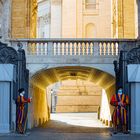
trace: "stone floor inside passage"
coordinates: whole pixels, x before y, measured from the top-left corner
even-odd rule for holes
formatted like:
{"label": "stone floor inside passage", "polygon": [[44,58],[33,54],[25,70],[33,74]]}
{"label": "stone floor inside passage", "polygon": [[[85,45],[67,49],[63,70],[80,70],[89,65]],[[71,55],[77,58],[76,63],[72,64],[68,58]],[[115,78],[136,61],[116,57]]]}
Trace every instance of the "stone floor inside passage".
{"label": "stone floor inside passage", "polygon": [[140,135],[134,135],[132,134],[128,135],[118,134],[120,135],[111,136],[112,129],[108,127],[107,127],[98,120],[97,119],[97,115],[94,113],[58,113],[56,114],[51,114],[51,120],[46,124],[45,124],[38,128],[35,128],[27,133],[26,135],[10,134],[4,135],[6,134],[1,135],[3,134],[0,135],[0,140],[119,140],[132,140],[130,139],[136,140],[140,140]]}

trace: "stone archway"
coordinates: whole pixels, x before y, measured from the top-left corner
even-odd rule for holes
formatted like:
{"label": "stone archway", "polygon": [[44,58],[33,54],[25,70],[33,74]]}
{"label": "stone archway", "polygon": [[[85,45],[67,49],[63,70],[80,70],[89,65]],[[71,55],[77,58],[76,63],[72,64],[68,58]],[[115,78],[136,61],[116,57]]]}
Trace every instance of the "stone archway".
{"label": "stone archway", "polygon": [[46,87],[50,85],[59,81],[67,80],[70,78],[75,79],[75,76],[86,81],[86,80],[96,84],[96,85],[101,87],[105,89],[104,91],[107,93],[108,105],[111,111],[110,110],[110,114],[102,116],[101,119],[109,125],[109,124],[111,120],[111,116],[112,110],[111,106],[109,106],[109,101],[111,97],[111,96],[115,91],[115,78],[109,74],[107,74],[107,73],[93,68],[77,66],[68,66],[66,67],[60,67],[48,69],[45,69],[33,75],[30,80],[30,91],[31,95],[29,95],[33,97],[33,102],[32,106],[29,107],[31,111],[30,110],[29,118],[30,122],[29,126],[31,129],[31,127],[39,125],[39,122],[43,123],[43,119],[44,121],[48,121],[49,119],[49,113],[50,113],[47,106]]}

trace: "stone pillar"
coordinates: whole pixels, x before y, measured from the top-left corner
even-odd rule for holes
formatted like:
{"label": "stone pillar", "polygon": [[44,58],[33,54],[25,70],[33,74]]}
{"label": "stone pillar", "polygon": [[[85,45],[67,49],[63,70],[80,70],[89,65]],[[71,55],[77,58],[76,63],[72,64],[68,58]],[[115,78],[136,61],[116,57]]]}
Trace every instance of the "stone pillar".
{"label": "stone pillar", "polygon": [[30,22],[30,31],[29,29],[30,34],[30,38],[36,38],[37,32],[37,8],[38,10],[37,0],[31,0],[30,7],[31,5],[30,10],[30,20],[29,18]]}
{"label": "stone pillar", "polygon": [[62,18],[62,0],[51,0],[51,27],[50,31],[51,31],[50,37],[53,38],[61,38],[62,36],[62,20],[61,22]]}
{"label": "stone pillar", "polygon": [[15,73],[14,70],[14,66],[10,64],[0,64],[0,73],[3,73],[0,76],[0,133],[8,133],[12,130],[14,130],[15,126],[15,104],[13,98],[12,84],[14,77],[13,73],[14,74]]}
{"label": "stone pillar", "polygon": [[131,133],[140,133],[140,109],[139,105],[140,99],[140,64],[138,65],[134,64],[132,65],[128,65],[128,82],[130,83],[131,89],[131,104],[130,102],[131,110]]}

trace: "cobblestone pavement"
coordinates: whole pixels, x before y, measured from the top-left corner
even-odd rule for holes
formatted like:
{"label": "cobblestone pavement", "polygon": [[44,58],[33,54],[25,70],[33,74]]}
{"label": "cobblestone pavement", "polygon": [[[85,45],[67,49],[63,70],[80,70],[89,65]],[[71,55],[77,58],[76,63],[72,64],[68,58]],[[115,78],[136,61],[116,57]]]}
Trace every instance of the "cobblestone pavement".
{"label": "cobblestone pavement", "polygon": [[0,135],[0,140],[140,140],[140,135],[126,135],[120,134],[113,136],[110,135],[112,130],[111,128],[106,127],[99,122],[96,118],[96,115],[94,114],[82,114],[76,113],[78,114],[62,114],[52,115],[51,118],[53,119],[39,128],[35,128],[29,132],[25,135],[12,134],[6,135]]}

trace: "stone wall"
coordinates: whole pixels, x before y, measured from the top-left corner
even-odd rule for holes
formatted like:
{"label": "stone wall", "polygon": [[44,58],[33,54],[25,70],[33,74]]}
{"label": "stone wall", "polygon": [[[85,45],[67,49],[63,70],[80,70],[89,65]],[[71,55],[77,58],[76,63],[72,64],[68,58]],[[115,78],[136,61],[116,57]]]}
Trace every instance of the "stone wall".
{"label": "stone wall", "polygon": [[32,87],[30,84],[30,96],[32,97],[32,101],[29,105],[29,110],[28,119],[29,121],[28,126],[29,128],[36,127],[44,123],[49,120],[50,116],[49,114],[50,114],[48,106],[48,104],[46,90],[41,88],[42,87],[37,87],[36,85],[32,85]]}
{"label": "stone wall", "polygon": [[35,0],[12,0],[12,17],[11,30],[12,28],[11,37],[14,38],[35,38],[36,36],[36,32],[37,26],[36,28],[37,20],[36,18],[37,14],[37,1]]}
{"label": "stone wall", "polygon": [[[100,1],[97,0],[96,4],[96,9],[92,8],[93,9],[86,9],[85,6],[86,5],[85,1],[81,0],[76,1],[74,0],[68,1],[70,0],[64,0],[62,4],[62,37],[65,38],[88,38],[86,37],[95,38],[110,38],[111,36],[111,1],[109,0]],[[89,32],[86,27],[90,24],[94,26],[94,29],[92,30],[90,29],[91,32],[90,35],[86,35],[90,33]]]}
{"label": "stone wall", "polygon": [[98,109],[100,105],[101,100],[101,96],[100,95],[98,96],[93,96],[95,95],[89,96],[66,96],[62,95],[64,96],[58,96],[58,100],[56,108],[56,112],[98,112]]}
{"label": "stone wall", "polygon": [[[68,1],[70,0],[61,1],[63,0],[52,0],[47,4],[51,4],[50,11],[50,23],[51,21],[50,27],[46,28],[47,32],[49,32],[49,37],[54,38],[83,38],[89,37],[98,38],[108,38],[112,37],[119,38],[133,38],[137,37],[137,26],[136,3],[134,0],[118,0],[118,2],[115,0],[108,0],[103,1],[99,0],[96,1],[96,8],[89,9],[85,8],[86,4],[84,0],[77,0],[79,1],[74,0]],[[23,38],[32,37],[30,38],[36,37],[37,11],[37,0],[12,0],[12,38]],[[88,25],[92,25],[92,28],[88,28]],[[90,34],[88,29],[92,32]],[[112,6],[112,11],[111,9]]]}
{"label": "stone wall", "polygon": [[56,112],[98,112],[98,109],[100,105],[101,101],[101,88],[93,83],[92,83],[88,81],[81,80],[77,79],[79,80],[67,80],[61,81],[61,85],[57,91],[56,92],[57,99],[56,104]]}

